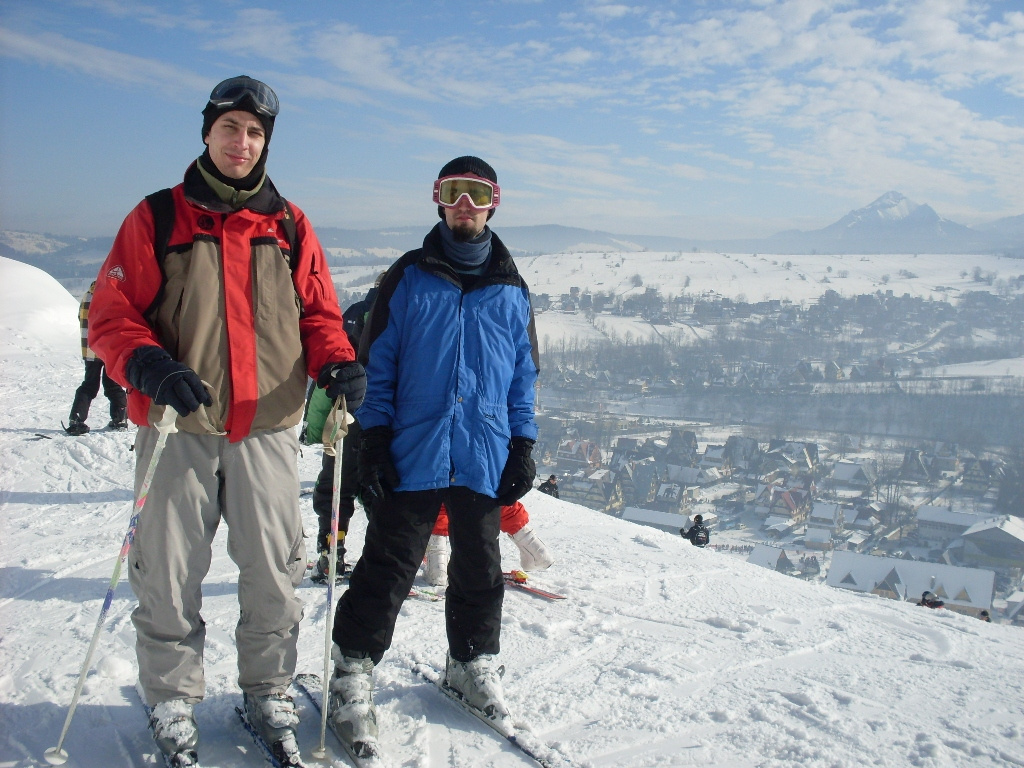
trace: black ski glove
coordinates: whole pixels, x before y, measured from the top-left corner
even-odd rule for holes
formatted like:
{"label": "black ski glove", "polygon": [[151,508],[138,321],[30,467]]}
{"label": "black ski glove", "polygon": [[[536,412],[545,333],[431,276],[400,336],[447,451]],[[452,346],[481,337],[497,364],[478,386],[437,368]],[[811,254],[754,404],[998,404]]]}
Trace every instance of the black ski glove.
{"label": "black ski glove", "polygon": [[317,378],[317,385],[326,390],[327,396],[332,400],[336,400],[339,396],[344,395],[346,399],[346,410],[351,413],[358,409],[363,401],[366,389],[366,375],[363,366],[356,361],[328,363],[323,366]]}
{"label": "black ski glove", "polygon": [[531,454],[534,441],[524,437],[512,437],[508,458],[504,467],[497,491],[497,498],[501,506],[508,506],[516,502],[532,489],[532,485],[536,475],[536,466]]}
{"label": "black ski glove", "polygon": [[358,466],[360,490],[360,498],[365,509],[370,512],[383,501],[386,493],[391,491],[399,485],[400,479],[391,458],[390,447],[393,432],[388,426],[379,426],[361,431]]}
{"label": "black ski glove", "polygon": [[156,346],[143,346],[135,350],[126,366],[126,377],[133,387],[148,396],[158,405],[170,405],[183,417],[197,411],[201,405],[212,406],[213,399],[194,370],[172,358],[164,348]]}

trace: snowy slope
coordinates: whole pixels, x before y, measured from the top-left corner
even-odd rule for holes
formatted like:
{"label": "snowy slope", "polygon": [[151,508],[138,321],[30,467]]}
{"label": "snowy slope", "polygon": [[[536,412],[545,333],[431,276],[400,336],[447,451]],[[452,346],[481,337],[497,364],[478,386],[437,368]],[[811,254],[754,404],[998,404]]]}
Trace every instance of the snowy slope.
{"label": "snowy slope", "polygon": [[[508,699],[518,718],[580,766],[917,766],[944,767],[1024,765],[1024,634],[1015,628],[800,582],[713,552],[697,550],[676,537],[533,493],[526,498],[535,526],[559,559],[538,581],[570,597],[554,604],[517,592],[506,594],[502,653]],[[0,622],[0,768],[42,765],[42,751],[56,743],[130,514],[133,433],[96,431],[78,440],[59,430],[82,370],[76,351],[75,300],[41,272],[0,259],[0,451],[2,455]],[[396,765],[417,768],[531,765],[472,718],[458,711],[408,671],[414,661],[441,665],[445,648],[442,605],[410,600],[401,611],[393,648],[378,669],[377,698],[384,742]],[[123,582],[117,591],[67,742],[72,767],[156,766],[144,718],[131,690],[135,677],[131,592]],[[235,681],[236,570],[226,554],[221,532],[205,590],[207,698],[198,708],[203,766],[263,766],[232,710],[241,700]],[[299,669],[321,671],[326,591],[307,582],[299,589],[307,607],[302,629]],[[300,474],[308,488],[319,467],[319,451],[306,448]],[[318,722],[308,715],[301,736],[306,758],[317,740]],[[350,544],[358,552],[365,520],[357,513]],[[106,422],[103,396],[94,403],[93,427]],[[301,502],[308,531],[316,528],[308,495]],[[517,565],[514,546],[502,537],[507,566]]]}

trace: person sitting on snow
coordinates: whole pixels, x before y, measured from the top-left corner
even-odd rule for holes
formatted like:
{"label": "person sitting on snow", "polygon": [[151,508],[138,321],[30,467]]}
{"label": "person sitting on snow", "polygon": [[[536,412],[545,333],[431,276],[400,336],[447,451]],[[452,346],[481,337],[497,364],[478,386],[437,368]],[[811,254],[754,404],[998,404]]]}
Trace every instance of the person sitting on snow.
{"label": "person sitting on snow", "polygon": [[938,598],[931,592],[926,590],[922,594],[922,599],[916,604],[918,605],[935,609],[944,607],[944,602]]}
{"label": "person sitting on snow", "polygon": [[689,530],[680,529],[680,534],[691,542],[692,545],[703,548],[708,544],[710,537],[709,529],[704,525],[702,515],[698,514],[693,517],[693,524]]}

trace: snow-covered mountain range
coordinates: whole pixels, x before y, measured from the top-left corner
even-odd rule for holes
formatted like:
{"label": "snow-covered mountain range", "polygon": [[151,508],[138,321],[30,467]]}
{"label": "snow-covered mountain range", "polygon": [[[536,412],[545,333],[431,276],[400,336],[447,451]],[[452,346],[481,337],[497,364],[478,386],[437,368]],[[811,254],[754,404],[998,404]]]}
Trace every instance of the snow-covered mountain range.
{"label": "snow-covered mountain range", "polygon": [[[911,254],[915,253],[1002,254],[1024,257],[1024,215],[1001,219],[973,229],[941,217],[930,206],[914,203],[899,192],[888,192],[869,205],[853,211],[827,227],[811,231],[785,231],[765,239],[709,240],[649,235],[626,235],[554,225],[499,227],[502,239],[516,255],[531,255],[575,252],[704,251],[788,254]],[[85,238],[56,236],[0,229],[0,255],[30,263],[61,277],[71,277],[77,262],[87,265],[85,272],[105,257],[113,237]],[[413,226],[377,230],[354,230],[331,227],[316,227],[324,248],[342,250],[346,255],[370,258],[384,254],[398,255],[421,244],[427,226]]]}
{"label": "snow-covered mountain range", "polygon": [[[915,203],[898,192],[888,192],[867,206],[853,211],[827,227],[809,232],[794,231],[781,233],[770,238],[772,252],[821,253],[981,253],[999,249],[999,238],[940,217],[930,206]],[[1023,248],[1024,242],[1017,241]]]}
{"label": "snow-covered mountain range", "polygon": [[[568,597],[556,604],[518,591],[506,594],[502,632],[504,684],[517,721],[573,766],[592,768],[676,766],[844,768],[989,768],[1024,764],[1024,632],[1014,627],[805,582],[747,563],[741,555],[693,548],[681,538],[531,492],[525,499],[534,526],[556,556],[556,564],[534,580]],[[75,298],[41,270],[0,257],[0,531],[0,767],[44,766],[42,755],[58,738],[132,508],[133,434],[98,430],[80,439],[65,436],[60,425],[81,377]],[[383,743],[396,766],[415,768],[528,766],[530,762],[411,673],[413,663],[442,665],[445,649],[443,604],[409,600],[400,614],[393,647],[377,670],[377,697]],[[124,582],[117,588],[67,741],[71,768],[158,766],[135,693],[133,594]],[[203,766],[242,768],[265,765],[238,721],[234,638],[237,574],[220,533],[205,588],[207,698],[197,707]],[[298,590],[306,608],[300,636],[299,670],[321,670],[326,615],[325,590],[306,581]],[[309,754],[318,741],[319,720],[305,704],[299,741],[309,766],[324,766]],[[306,448],[299,460],[303,487],[310,488],[320,465],[319,450]],[[366,519],[358,511],[348,541],[350,552],[359,553]],[[514,545],[503,536],[501,544],[506,566],[519,565]],[[307,531],[316,529],[309,496],[300,500]],[[103,396],[94,403],[94,427],[105,422]]]}

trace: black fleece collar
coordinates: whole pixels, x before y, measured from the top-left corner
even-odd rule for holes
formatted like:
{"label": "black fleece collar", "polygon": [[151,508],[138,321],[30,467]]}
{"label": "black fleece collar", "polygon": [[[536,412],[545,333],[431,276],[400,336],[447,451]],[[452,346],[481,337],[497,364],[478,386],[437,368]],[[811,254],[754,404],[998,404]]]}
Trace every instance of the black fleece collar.
{"label": "black fleece collar", "polygon": [[[194,161],[185,172],[184,181],[184,191],[186,199],[210,211],[220,213],[229,213],[239,209],[223,201],[209,185]],[[285,200],[278,192],[271,179],[267,176],[259,190],[243,202],[240,207],[259,213],[273,214],[285,209]]]}

